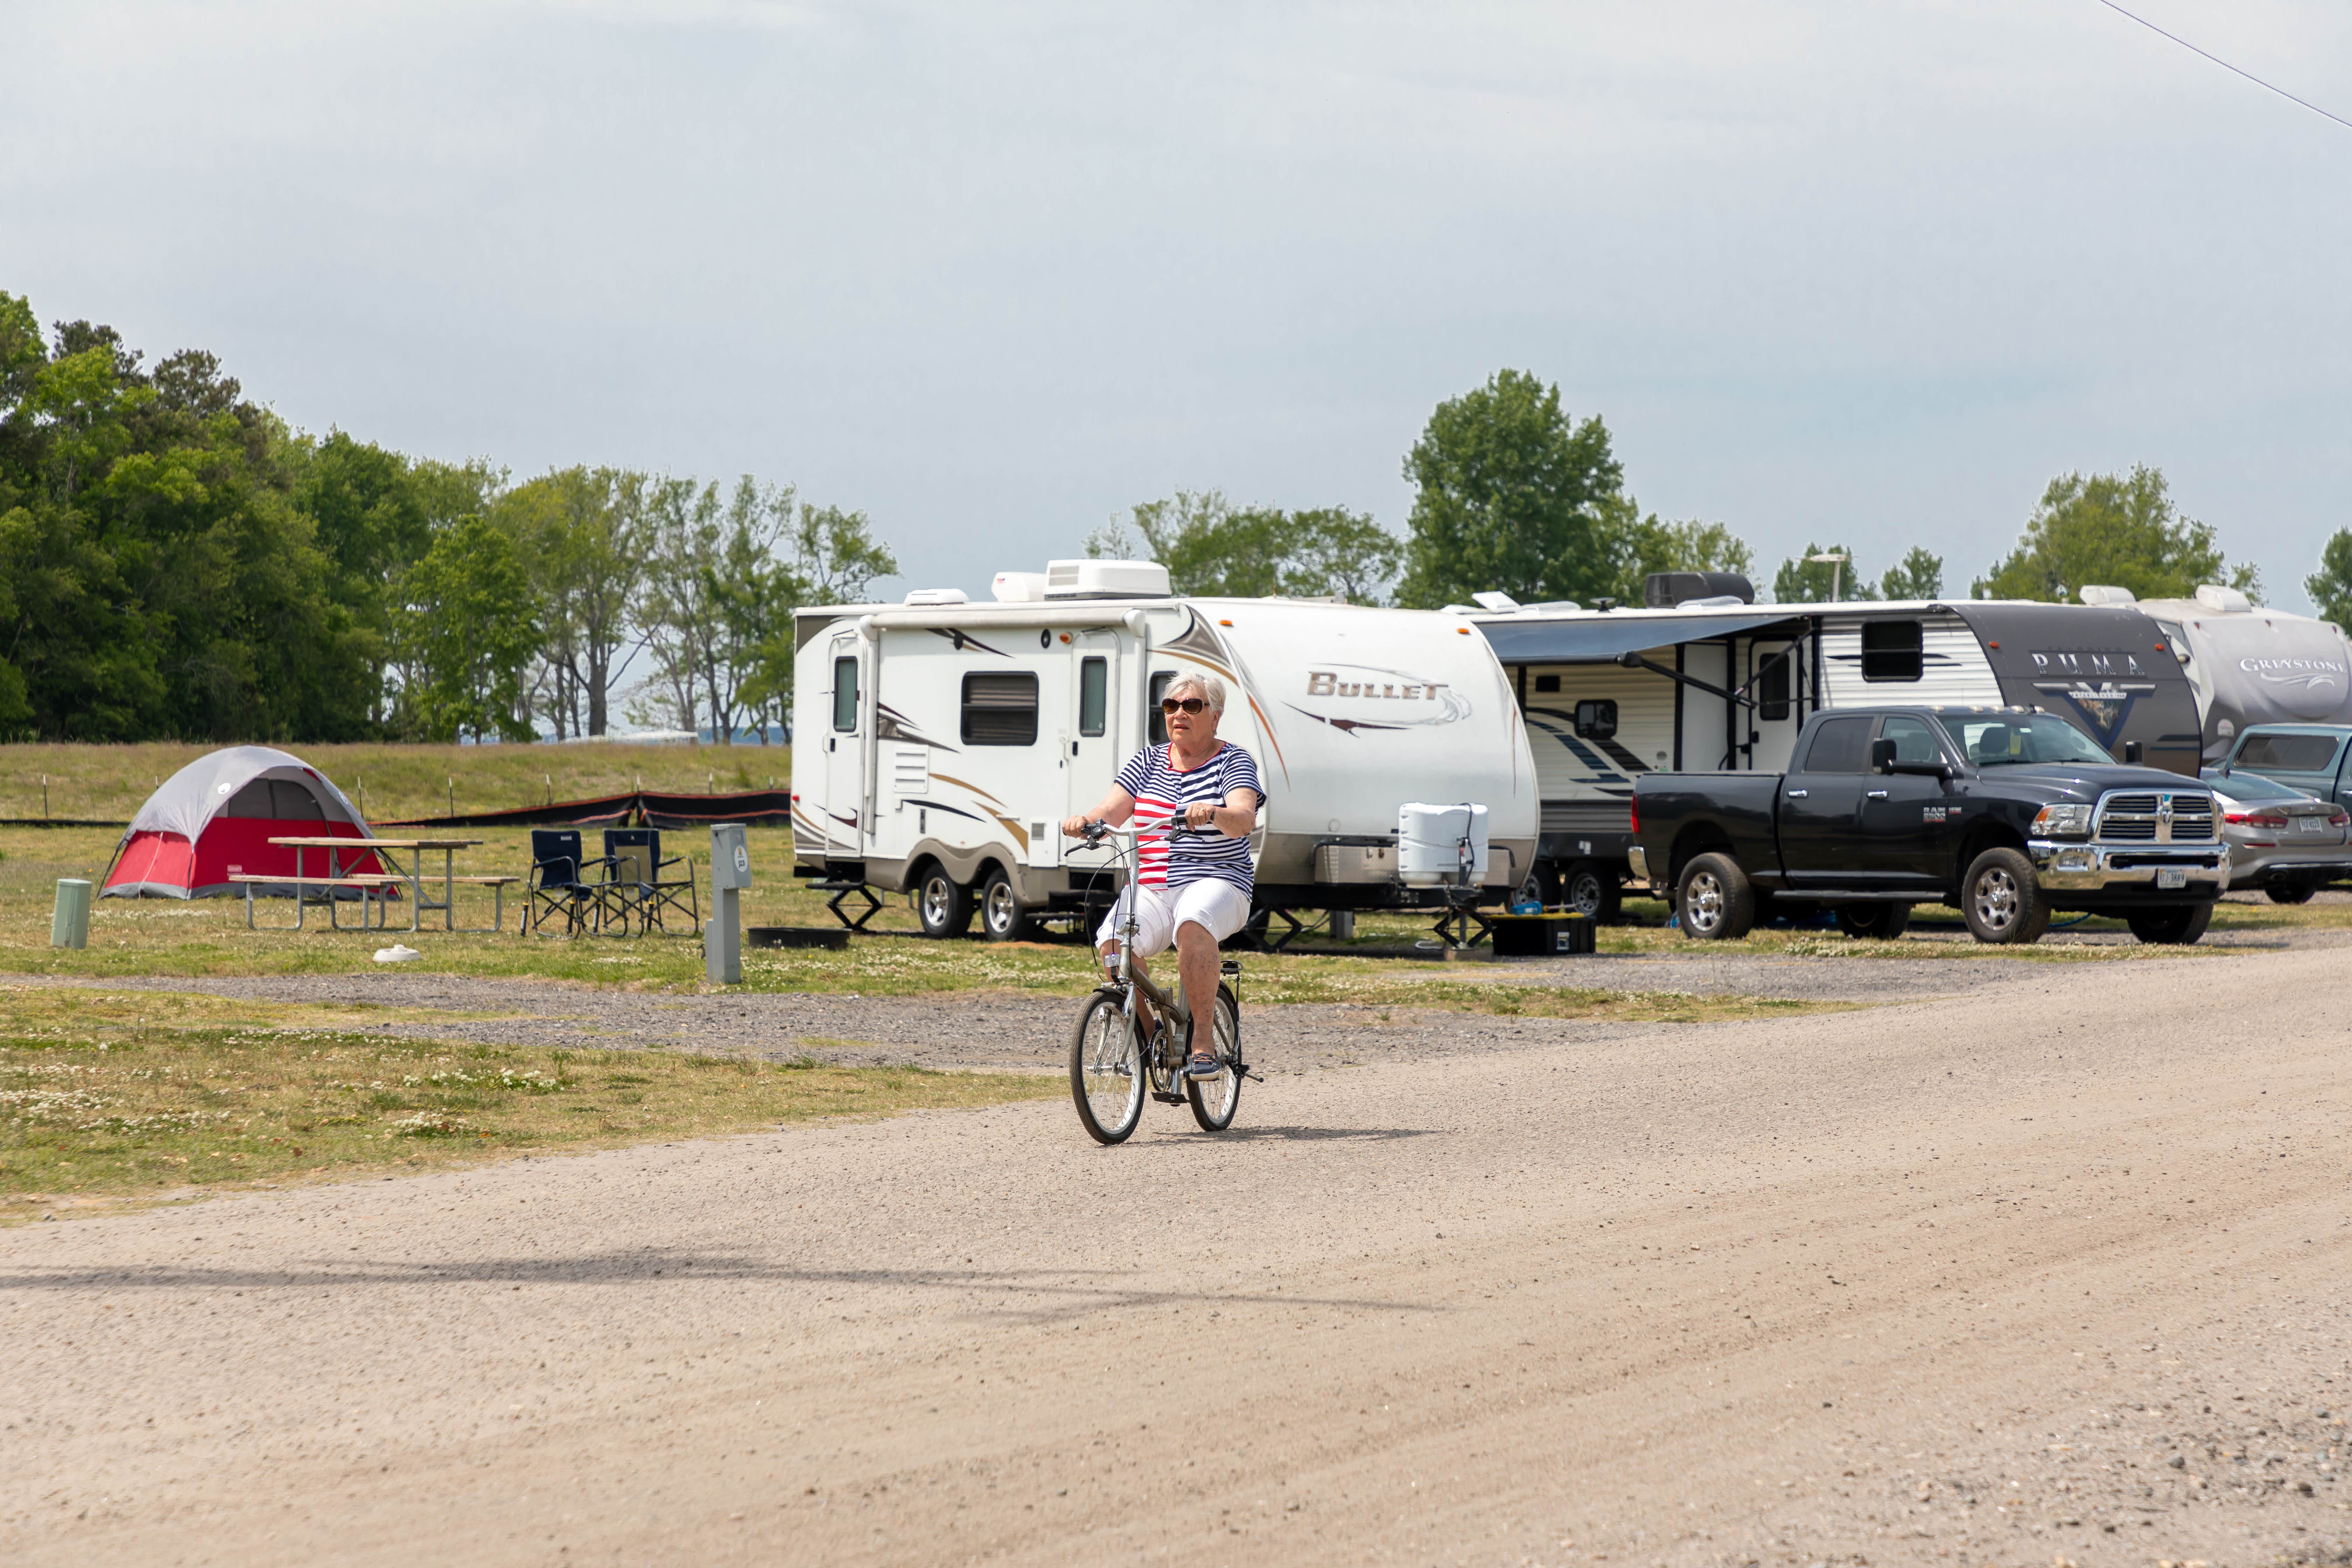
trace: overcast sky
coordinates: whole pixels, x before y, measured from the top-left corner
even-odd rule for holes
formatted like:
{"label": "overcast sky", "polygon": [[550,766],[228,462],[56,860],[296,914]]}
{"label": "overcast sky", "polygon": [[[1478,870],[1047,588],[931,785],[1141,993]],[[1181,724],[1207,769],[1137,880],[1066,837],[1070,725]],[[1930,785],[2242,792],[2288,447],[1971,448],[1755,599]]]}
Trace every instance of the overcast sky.
{"label": "overcast sky", "polygon": [[[108,321],[152,354],[204,346],[291,422],[447,458],[487,454],[522,475],[577,461],[793,481],[805,498],[866,510],[917,584],[984,589],[995,569],[1039,567],[1121,508],[1185,486],[1282,506],[1348,504],[1402,531],[1412,499],[1400,465],[1433,405],[1511,365],[1558,383],[1571,411],[1603,416],[1643,508],[1726,521],[1758,549],[1760,575],[1808,542],[1849,541],[1873,575],[1914,542],[1944,555],[1952,593],[2009,547],[2052,476],[2149,462],[2289,607],[2327,534],[2351,523],[2352,135],[2085,0],[1714,0],[1429,5],[783,5],[744,0],[152,5],[0,0],[0,288],[30,295],[42,318]],[[2287,0],[2127,0],[2137,12],[2352,119],[2352,6]]]}

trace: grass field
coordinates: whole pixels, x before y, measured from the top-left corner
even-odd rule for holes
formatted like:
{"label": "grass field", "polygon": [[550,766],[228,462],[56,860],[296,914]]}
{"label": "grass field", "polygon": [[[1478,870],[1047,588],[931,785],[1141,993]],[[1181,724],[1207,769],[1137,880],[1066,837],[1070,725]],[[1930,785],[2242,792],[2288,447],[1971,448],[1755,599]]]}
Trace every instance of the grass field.
{"label": "grass field", "polygon": [[522,1153],[551,1152],[743,1131],[808,1118],[995,1104],[1067,1092],[1061,1078],[831,1067],[813,1058],[781,1064],[691,1053],[578,1051],[411,1041],[367,1033],[404,1016],[399,1010],[276,1005],[179,994],[0,984],[0,1223],[36,1217],[71,1195],[77,1206],[323,1178],[373,1168],[410,1169]]}
{"label": "grass field", "polygon": [[[309,745],[289,748],[337,784],[371,821],[446,815],[449,811],[481,812],[614,795],[638,788],[684,794],[789,787],[790,751],[785,747],[598,742],[559,745]],[[163,780],[216,747],[207,743],[153,742],[138,744],[19,744],[0,746],[0,818],[127,821]]]}
{"label": "grass field", "polygon": [[[508,898],[501,934],[331,932],[314,910],[308,931],[247,931],[241,900],[99,900],[87,951],[58,951],[47,944],[56,879],[102,877],[118,835],[100,828],[0,828],[0,971],[128,980],[137,976],[341,973],[372,969],[371,953],[397,938],[423,952],[420,970],[635,988],[692,988],[703,983],[700,942],[691,936],[568,941],[518,935],[518,900]],[[921,941],[904,899],[892,899],[846,951],[746,950],[746,983],[754,989],[899,994],[996,988],[1074,996],[1092,983],[1083,947],[1069,942],[1001,943]],[[1514,963],[1436,964],[1328,952],[1254,956],[1248,964],[1251,1002],[1358,1000],[1385,1004],[1525,1008],[1532,1004],[1508,994],[1536,977]],[[1922,931],[1899,942],[1853,942],[1832,929],[1760,931],[1727,951],[1987,962],[2115,962],[2213,951],[2049,942],[2029,949],[1983,948],[1957,931]],[[821,898],[790,875],[790,838],[782,830],[753,828],[749,834],[755,883],[744,898],[745,924],[833,925]],[[2352,904],[2323,902],[2298,908],[2227,902],[2214,919],[2215,931],[2352,927]],[[1603,952],[1690,952],[1696,946],[1664,926],[1663,905],[1629,900],[1633,923],[1603,929]],[[479,829],[482,846],[459,856],[458,870],[520,875],[529,866],[526,831]],[[1397,948],[1425,933],[1424,923],[1397,916],[1360,920],[1357,949]],[[665,837],[666,853],[692,853],[707,887],[708,834],[686,830]],[[486,925],[493,912],[488,892],[460,889],[460,921]],[[261,922],[290,922],[289,902],[259,900]],[[1952,911],[1922,908],[1917,918],[1957,920]],[[2119,931],[2119,923],[2096,920],[2080,931]]]}

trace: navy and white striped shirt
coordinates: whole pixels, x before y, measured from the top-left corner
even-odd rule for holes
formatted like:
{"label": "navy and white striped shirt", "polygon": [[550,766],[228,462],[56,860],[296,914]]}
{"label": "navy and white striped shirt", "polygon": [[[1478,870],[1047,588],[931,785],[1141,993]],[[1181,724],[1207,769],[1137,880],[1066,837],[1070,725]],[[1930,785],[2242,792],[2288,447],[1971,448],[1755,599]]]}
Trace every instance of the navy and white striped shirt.
{"label": "navy and white striped shirt", "polygon": [[[1266,800],[1254,760],[1244,748],[1223,742],[1219,751],[1202,765],[1188,772],[1171,766],[1172,746],[1150,746],[1134,754],[1117,774],[1115,783],[1138,803],[1130,825],[1140,832],[1160,828],[1191,804],[1204,802],[1223,805],[1229,792],[1241,787],[1252,791],[1261,807]],[[1171,837],[1157,835],[1139,839],[1137,847],[1138,880],[1141,885],[1179,889],[1207,879],[1227,881],[1246,893],[1253,891],[1254,877],[1247,837],[1225,837],[1213,827]]]}

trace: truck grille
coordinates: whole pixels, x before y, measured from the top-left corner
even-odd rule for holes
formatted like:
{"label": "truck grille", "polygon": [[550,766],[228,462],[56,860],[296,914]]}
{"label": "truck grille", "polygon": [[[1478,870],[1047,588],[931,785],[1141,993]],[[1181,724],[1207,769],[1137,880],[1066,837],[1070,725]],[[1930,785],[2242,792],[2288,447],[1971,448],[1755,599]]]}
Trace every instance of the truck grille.
{"label": "truck grille", "polygon": [[2216,819],[2211,795],[2199,793],[2149,793],[2113,794],[2102,803],[2096,837],[2105,841],[2161,843],[2210,843],[2216,839]]}

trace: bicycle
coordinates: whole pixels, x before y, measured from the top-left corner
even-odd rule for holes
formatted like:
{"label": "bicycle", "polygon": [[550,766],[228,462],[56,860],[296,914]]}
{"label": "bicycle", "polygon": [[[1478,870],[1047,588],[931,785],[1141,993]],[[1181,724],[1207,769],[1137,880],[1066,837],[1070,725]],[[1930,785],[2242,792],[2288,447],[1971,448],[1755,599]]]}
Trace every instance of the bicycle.
{"label": "bicycle", "polygon": [[[1228,1129],[1238,1108],[1242,1080],[1252,1073],[1242,1057],[1238,992],[1242,972],[1239,962],[1223,959],[1213,1011],[1213,1050],[1222,1069],[1214,1079],[1183,1077],[1192,1017],[1180,997],[1133,969],[1132,952],[1138,920],[1130,891],[1135,884],[1137,831],[1089,824],[1085,843],[1094,848],[1111,837],[1122,837],[1126,880],[1118,907],[1125,908],[1117,972],[1089,996],[1072,1032],[1069,1049],[1070,1084],[1079,1120],[1090,1136],[1102,1144],[1122,1143],[1139,1123],[1145,1094],[1165,1104],[1188,1104],[1201,1130],[1214,1133]],[[1139,995],[1152,1004],[1157,1020],[1152,1039],[1144,1041],[1137,1014]]]}

